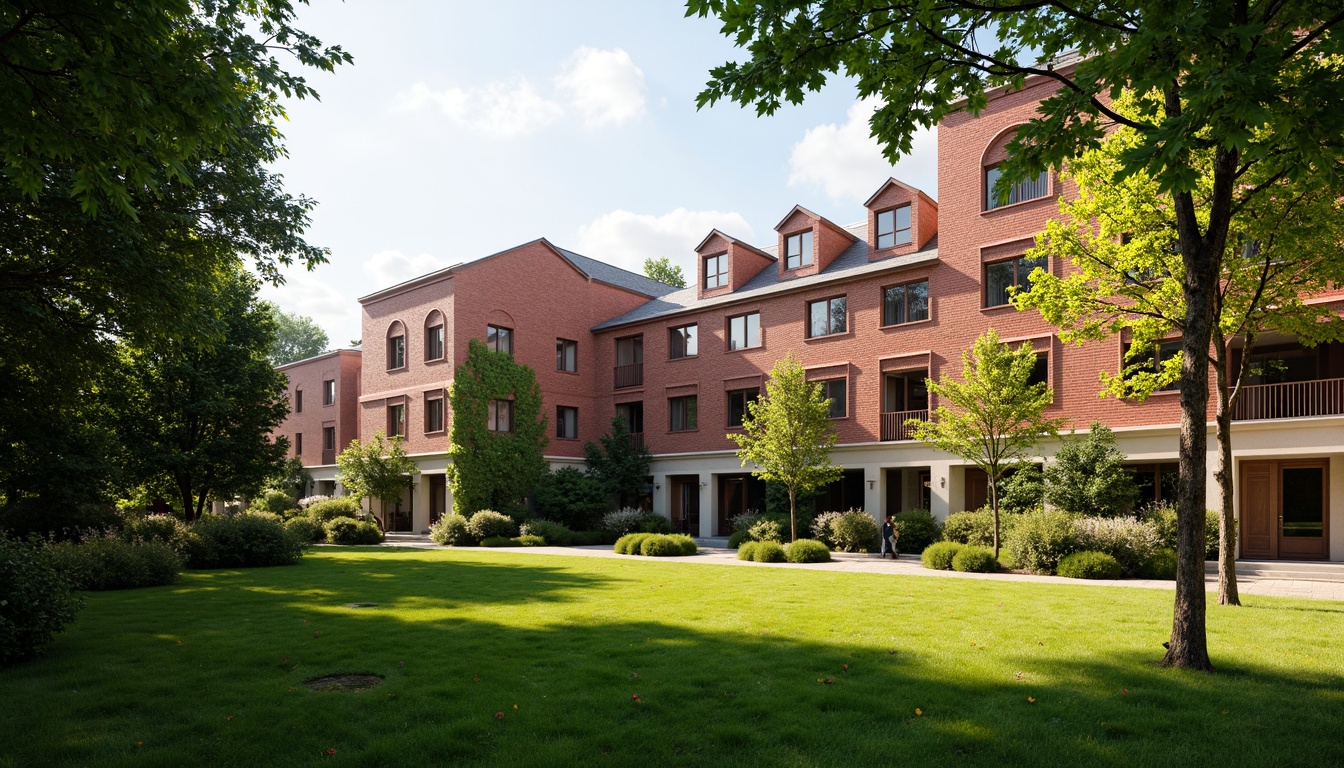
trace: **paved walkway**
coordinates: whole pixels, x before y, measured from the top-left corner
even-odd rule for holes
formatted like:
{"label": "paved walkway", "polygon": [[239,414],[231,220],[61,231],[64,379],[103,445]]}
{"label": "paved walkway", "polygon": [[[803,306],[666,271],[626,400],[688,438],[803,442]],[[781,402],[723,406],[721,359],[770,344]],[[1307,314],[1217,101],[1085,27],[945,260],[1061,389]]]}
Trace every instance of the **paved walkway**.
{"label": "paved walkway", "polygon": [[[1139,579],[1109,580],[1080,580],[1061,577],[1011,573],[1005,574],[983,574],[925,569],[916,555],[902,555],[898,560],[882,559],[874,555],[843,553],[833,553],[833,562],[816,564],[758,563],[737,560],[735,549],[702,547],[696,556],[675,558],[675,562],[775,568],[799,568],[830,571],[893,574],[939,578],[988,579],[1006,581],[1174,590],[1174,581]],[[1238,587],[1242,594],[1344,601],[1344,583],[1275,578],[1266,576],[1238,575]],[[502,550],[513,553],[562,556],[632,558],[612,552],[610,545],[589,547],[519,547]],[[389,547],[432,549],[442,548],[425,537],[414,537],[385,542],[382,546]],[[1205,577],[1208,591],[1217,592],[1217,576],[1211,573]],[[669,560],[665,558],[646,558],[635,556],[642,560]],[[496,551],[486,548],[463,548]]]}

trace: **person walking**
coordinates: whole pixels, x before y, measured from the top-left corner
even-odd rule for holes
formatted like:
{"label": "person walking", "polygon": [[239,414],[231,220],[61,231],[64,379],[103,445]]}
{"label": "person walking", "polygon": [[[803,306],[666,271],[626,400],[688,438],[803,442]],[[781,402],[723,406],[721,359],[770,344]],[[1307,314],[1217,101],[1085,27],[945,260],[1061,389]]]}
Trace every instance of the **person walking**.
{"label": "person walking", "polygon": [[888,515],[883,525],[881,534],[882,538],[881,552],[884,559],[890,552],[892,559],[897,559],[897,542],[899,534],[894,524],[894,520],[892,515]]}

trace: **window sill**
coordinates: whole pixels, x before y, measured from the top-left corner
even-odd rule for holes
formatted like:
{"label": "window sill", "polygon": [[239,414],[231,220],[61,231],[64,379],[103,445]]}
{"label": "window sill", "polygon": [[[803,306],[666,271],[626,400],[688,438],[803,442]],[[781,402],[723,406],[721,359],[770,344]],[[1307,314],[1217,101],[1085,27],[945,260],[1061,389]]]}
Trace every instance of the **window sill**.
{"label": "window sill", "polygon": [[427,431],[423,435],[427,437],[434,436],[443,436],[446,434],[446,430],[443,429]]}
{"label": "window sill", "polygon": [[880,325],[879,330],[887,331],[888,330],[897,330],[913,326],[919,326],[933,322],[931,317],[925,319],[887,325]]}
{"label": "window sill", "polygon": [[979,310],[983,313],[999,313],[1006,310],[1013,311],[1025,311],[1023,310],[1019,310],[1011,303],[1007,304],[983,307]]}
{"label": "window sill", "polygon": [[403,365],[395,368],[389,368],[385,369],[387,373],[392,373],[406,371],[408,366]]}
{"label": "window sill", "polygon": [[554,439],[559,442],[564,442],[575,443],[579,442],[579,437],[564,437],[558,436]]}
{"label": "window sill", "polygon": [[579,376],[579,372],[575,371],[557,370],[556,373],[572,376]]}
{"label": "window sill", "polygon": [[692,429],[672,430],[668,430],[668,434],[686,434],[699,432],[697,427]]}
{"label": "window sill", "polygon": [[850,338],[854,337],[854,330],[817,336],[812,336],[804,338],[804,343],[824,342],[826,341]]}
{"label": "window sill", "polygon": [[764,343],[753,346],[743,347],[726,349],[725,353],[740,353],[764,348]]}
{"label": "window sill", "polygon": [[688,360],[694,360],[698,358],[698,354],[694,355],[685,355],[678,357],[669,357],[667,362],[678,362]]}
{"label": "window sill", "polygon": [[1053,191],[1051,193],[1044,196],[1000,206],[990,209],[982,209],[980,214],[982,217],[991,216],[1000,212],[1009,210],[1013,210],[1054,199],[1059,196]]}
{"label": "window sill", "polygon": [[443,364],[447,362],[445,357],[440,357],[438,358],[427,359],[423,361],[425,365],[429,366],[434,365]]}

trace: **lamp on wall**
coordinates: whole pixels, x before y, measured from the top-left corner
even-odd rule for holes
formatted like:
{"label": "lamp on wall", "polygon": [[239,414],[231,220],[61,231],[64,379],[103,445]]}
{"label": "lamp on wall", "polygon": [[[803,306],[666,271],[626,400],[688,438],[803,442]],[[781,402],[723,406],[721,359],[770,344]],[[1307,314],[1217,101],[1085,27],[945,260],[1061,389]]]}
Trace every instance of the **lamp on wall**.
{"label": "lamp on wall", "polygon": [[874,489],[875,488],[875,480],[871,479],[867,480],[867,482],[869,490]]}
{"label": "lamp on wall", "polygon": [[946,488],[946,477],[940,477],[940,488]]}
{"label": "lamp on wall", "polygon": [[659,483],[654,483],[654,487],[656,491],[661,489],[661,484]]}

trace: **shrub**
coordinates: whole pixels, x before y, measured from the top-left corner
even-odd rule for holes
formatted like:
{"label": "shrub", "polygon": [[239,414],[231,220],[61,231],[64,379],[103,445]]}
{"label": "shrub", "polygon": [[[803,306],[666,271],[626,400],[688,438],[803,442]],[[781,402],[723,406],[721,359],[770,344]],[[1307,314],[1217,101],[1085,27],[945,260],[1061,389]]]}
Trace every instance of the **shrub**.
{"label": "shrub", "polygon": [[73,621],[80,604],[79,597],[73,594],[69,583],[56,568],[48,552],[37,544],[18,541],[0,533],[0,666],[40,653],[45,645],[68,624]]}
{"label": "shrub", "polygon": [[609,507],[609,497],[602,484],[598,479],[573,467],[565,467],[545,476],[535,492],[537,513],[549,519],[558,521],[571,528],[589,528],[597,524]]}
{"label": "shrub", "polygon": [[642,544],[643,540],[655,534],[639,533],[631,533],[620,537],[613,546],[613,551],[618,554],[640,554]]}
{"label": "shrub", "polygon": [[956,552],[951,562],[952,570],[960,572],[992,573],[997,571],[999,565],[991,549],[987,547],[975,546],[965,546]]}
{"label": "shrub", "polygon": [[53,563],[74,588],[88,590],[118,590],[170,584],[176,581],[183,566],[182,556],[167,544],[157,541],[127,541],[110,532],[89,535],[77,542],[65,542],[53,545],[49,553]]}
{"label": "shrub", "polygon": [[298,499],[296,504],[299,509],[305,510],[313,504],[323,501],[331,500],[334,497],[327,495],[313,495]]}
{"label": "shrub", "polygon": [[880,530],[873,518],[861,509],[852,509],[842,513],[825,513],[818,517],[814,525],[815,537],[836,551],[853,552],[862,552],[875,551],[880,545]]}
{"label": "shrub", "polygon": [[358,500],[351,496],[347,496],[314,502],[305,508],[305,514],[312,519],[323,524],[339,517],[346,517],[358,519],[364,516],[364,512]]}
{"label": "shrub", "polygon": [[[1219,559],[1220,543],[1220,513],[1214,510],[1206,510],[1205,521],[1205,560],[1215,560]],[[1234,539],[1236,533],[1234,529]]]}
{"label": "shrub", "polygon": [[1000,512],[1023,513],[1042,506],[1045,490],[1045,479],[1040,465],[1031,463],[1017,465],[1012,472],[1005,477],[1000,488]]}
{"label": "shrub", "polygon": [[441,516],[430,528],[430,540],[442,545],[455,546],[474,546],[478,540],[472,535],[467,518],[455,513],[449,513]]}
{"label": "shrub", "polygon": [[546,546],[547,542],[545,538],[535,535],[523,534],[513,539],[518,545],[527,547],[540,546]]}
{"label": "shrub", "polygon": [[482,539],[480,545],[484,547],[490,547],[494,548],[503,547],[513,547],[520,546],[520,543],[513,538],[501,536],[490,536]]}
{"label": "shrub", "polygon": [[652,534],[643,539],[640,545],[638,554],[657,557],[678,556],[685,554],[683,544],[670,535],[662,534]]}
{"label": "shrub", "polygon": [[794,541],[785,548],[786,560],[791,563],[812,563],[827,562],[831,560],[829,548],[822,542],[810,539],[799,539]]}
{"label": "shrub", "polygon": [[752,525],[748,532],[748,536],[755,541],[768,541],[781,542],[783,538],[781,527],[777,521],[765,518],[762,518]]}
{"label": "shrub", "polygon": [[1143,578],[1150,579],[1171,580],[1176,579],[1177,561],[1176,551],[1166,548],[1159,548],[1154,551],[1148,561],[1139,568],[1139,575]]}
{"label": "shrub", "polygon": [[609,531],[579,531],[573,533],[573,546],[585,546],[612,545],[620,538],[615,534]]}
{"label": "shrub", "polygon": [[186,552],[190,528],[186,523],[171,515],[149,515],[142,517],[132,517],[125,520],[121,533],[122,538],[127,541],[140,541],[164,543],[180,553]]}
{"label": "shrub", "polygon": [[278,489],[271,489],[263,492],[260,497],[253,499],[249,507],[250,511],[263,512],[284,516],[293,511],[297,507],[294,499],[289,493]]}
{"label": "shrub", "polygon": [[944,541],[935,543],[926,548],[921,555],[921,561],[925,568],[939,570],[951,570],[953,558],[966,546],[960,543]]}
{"label": "shrub", "polygon": [[485,539],[499,537],[508,539],[518,535],[518,525],[512,518],[504,514],[491,510],[481,510],[472,515],[469,519],[468,524],[471,534],[483,544]]}
{"label": "shrub", "polygon": [[1080,549],[1079,535],[1074,515],[1051,510],[1030,512],[1019,516],[1009,534],[1003,538],[1002,544],[1017,567],[1037,573],[1053,573],[1060,559]]}
{"label": "shrub", "polygon": [[698,551],[698,546],[693,537],[685,534],[670,534],[670,538],[680,546],[682,555],[695,555]]}
{"label": "shrub", "polygon": [[601,528],[620,536],[631,533],[641,532],[650,533],[665,533],[670,531],[670,524],[666,518],[645,510],[627,507],[617,511],[609,513],[602,518]]}
{"label": "shrub", "polygon": [[737,549],[745,542],[752,540],[747,530],[736,530],[729,536],[728,543],[728,548]]}
{"label": "shrub", "polygon": [[1156,525],[1132,517],[1112,518],[1088,517],[1077,521],[1081,549],[1103,552],[1112,556],[1120,565],[1126,575],[1136,574],[1143,564],[1150,560],[1154,551],[1162,544]]}
{"label": "shrub", "polygon": [[187,556],[187,567],[195,569],[248,567],[263,567],[294,564],[300,559],[307,544],[288,532],[280,522],[254,515],[244,514],[228,517],[207,517],[193,524]]}
{"label": "shrub", "polygon": [[758,543],[751,540],[746,540],[738,547],[737,556],[739,560],[748,561],[753,561],[754,557],[754,552]]}
{"label": "shrub", "polygon": [[372,545],[381,543],[384,537],[382,532],[375,523],[348,518],[336,518],[326,523],[325,528],[326,537],[328,542],[335,545]]}
{"label": "shrub", "polygon": [[[1162,547],[1174,550],[1177,548],[1177,522],[1175,503],[1165,502],[1149,503],[1137,512],[1139,519],[1155,524]],[[1220,513],[1215,510],[1205,510],[1205,560],[1218,560],[1220,539],[1219,533],[1220,525]]]}
{"label": "shrub", "polygon": [[1131,508],[1138,498],[1138,489],[1131,472],[1122,465],[1126,458],[1118,448],[1112,431],[1099,422],[1092,422],[1089,434],[1081,438],[1073,436],[1064,439],[1052,462],[1045,469],[1045,499],[1053,506],[1067,512],[1095,516],[1115,516]]}
{"label": "shrub", "polygon": [[987,537],[992,536],[992,511],[986,508],[973,511],[966,511],[950,514],[943,523],[942,530],[942,536],[945,541],[982,546],[987,545]]}
{"label": "shrub", "polygon": [[527,536],[535,536],[543,538],[550,546],[569,546],[573,543],[575,536],[574,532],[563,524],[542,519],[537,519],[523,524],[520,528],[520,534]]}
{"label": "shrub", "polygon": [[900,513],[893,516],[894,525],[898,533],[897,548],[912,552],[921,552],[940,538],[941,532],[939,524],[928,510],[917,509]]}
{"label": "shrub", "polygon": [[285,521],[284,525],[286,530],[300,540],[306,542],[315,544],[325,542],[326,534],[323,525],[310,518],[303,516],[298,516]]}
{"label": "shrub", "polygon": [[1099,579],[1103,580],[1118,579],[1122,574],[1122,568],[1115,558],[1107,553],[1089,550],[1076,552],[1063,557],[1059,562],[1057,568],[1058,575],[1070,578],[1085,579]]}
{"label": "shrub", "polygon": [[754,562],[771,563],[786,562],[787,559],[785,551],[781,544],[774,541],[766,540],[757,542],[752,554]]}
{"label": "shrub", "polygon": [[648,513],[640,525],[640,531],[645,533],[666,534],[671,534],[671,524],[668,519],[660,515]]}
{"label": "shrub", "polygon": [[733,516],[730,520],[730,531],[734,533],[747,531],[760,519],[761,515],[758,511],[753,510]]}

